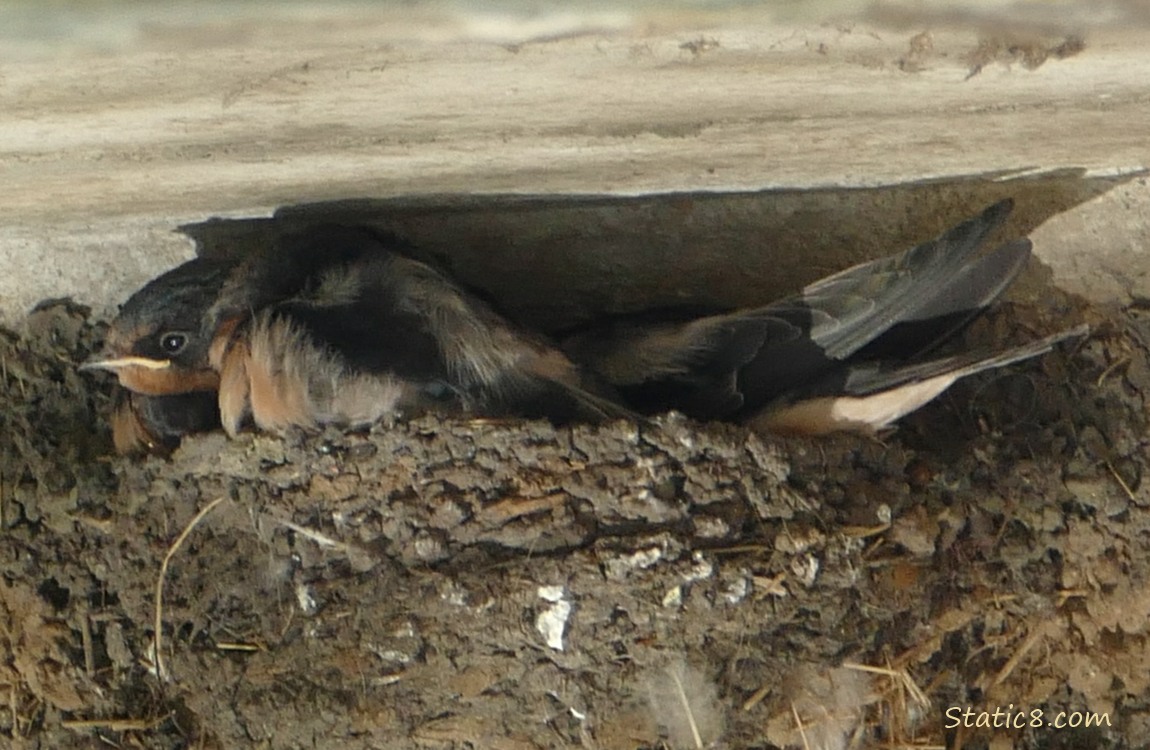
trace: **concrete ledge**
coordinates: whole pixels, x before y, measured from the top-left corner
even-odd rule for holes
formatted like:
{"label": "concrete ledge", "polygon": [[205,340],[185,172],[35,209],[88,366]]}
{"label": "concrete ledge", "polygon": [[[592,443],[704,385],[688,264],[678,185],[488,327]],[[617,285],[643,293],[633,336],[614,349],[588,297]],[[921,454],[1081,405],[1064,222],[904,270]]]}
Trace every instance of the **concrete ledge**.
{"label": "concrete ledge", "polygon": [[[467,196],[546,196],[613,196],[965,183],[963,176],[1068,170],[1088,177],[1127,174],[1150,162],[1145,137],[1145,54],[1138,30],[1095,28],[1081,38],[1062,27],[1022,20],[990,29],[983,19],[840,20],[828,25],[746,11],[705,13],[638,11],[538,25],[489,26],[448,13],[399,16],[395,11],[342,7],[325,15],[140,22],[135,35],[101,55],[80,44],[61,57],[31,52],[4,62],[0,104],[3,225],[0,229],[0,262],[21,270],[0,284],[0,318],[11,325],[39,298],[72,294],[104,311],[153,274],[190,255],[192,246],[168,230],[214,216],[265,217],[281,207],[319,202],[423,196],[427,205],[449,206]],[[1142,297],[1150,202],[1144,180],[1136,179],[1043,234],[1039,252],[1064,282],[1099,299]],[[843,257],[891,251],[915,231],[888,235],[892,214],[854,220],[837,215],[844,242],[876,234]],[[736,226],[776,235],[789,211],[784,200],[764,224],[740,220],[732,208],[702,223],[706,230],[734,237]],[[523,261],[528,236],[558,248],[566,235],[545,232],[546,222],[532,232],[515,226],[523,247],[506,254]],[[690,233],[689,223],[653,217],[634,236],[667,237],[672,228]],[[618,216],[580,239],[585,246],[611,231],[637,232]],[[461,229],[449,239],[461,248],[477,241],[489,252],[498,234],[471,236]],[[942,212],[947,222],[976,203],[977,189]],[[630,259],[648,268],[649,250]]]}

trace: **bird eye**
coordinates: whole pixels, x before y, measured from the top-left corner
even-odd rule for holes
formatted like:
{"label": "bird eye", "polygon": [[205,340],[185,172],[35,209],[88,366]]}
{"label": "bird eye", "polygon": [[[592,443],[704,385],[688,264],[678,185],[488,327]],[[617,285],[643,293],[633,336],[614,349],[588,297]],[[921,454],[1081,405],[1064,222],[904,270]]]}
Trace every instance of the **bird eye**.
{"label": "bird eye", "polygon": [[168,355],[174,355],[183,350],[187,343],[187,338],[186,334],[175,332],[171,332],[162,334],[159,341],[161,350]]}

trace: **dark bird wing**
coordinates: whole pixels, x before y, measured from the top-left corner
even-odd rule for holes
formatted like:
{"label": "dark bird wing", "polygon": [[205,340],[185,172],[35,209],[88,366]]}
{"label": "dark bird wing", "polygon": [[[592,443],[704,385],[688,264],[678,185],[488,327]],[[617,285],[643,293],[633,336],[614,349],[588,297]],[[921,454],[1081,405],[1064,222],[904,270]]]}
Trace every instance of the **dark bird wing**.
{"label": "dark bird wing", "polygon": [[629,404],[642,411],[677,409],[697,418],[749,419],[789,395],[836,376],[844,378],[858,362],[894,356],[902,360],[922,354],[946,340],[986,308],[1012,283],[1029,258],[1031,246],[1025,239],[1007,243],[986,254],[975,256],[980,245],[1011,211],[1011,201],[1002,201],[937,237],[901,254],[859,265],[812,284],[796,295],[767,306],[689,321],[656,324],[622,319],[566,339],[563,347],[570,357],[614,386]]}
{"label": "dark bird wing", "polygon": [[1009,285],[1028,257],[1030,245],[1026,240],[999,248],[992,263],[971,262],[972,257],[991,232],[1003,223],[1013,208],[1012,200],[1004,200],[990,206],[979,215],[904,253],[857,266],[811,284],[796,297],[786,302],[811,312],[809,337],[832,359],[842,360],[856,353],[898,324],[962,314],[968,318],[991,302]]}
{"label": "dark bird wing", "polygon": [[855,289],[844,299],[835,299],[825,287],[813,298],[803,296],[760,310],[765,317],[785,320],[793,326],[797,334],[788,339],[770,341],[739,370],[738,383],[745,400],[737,416],[741,417],[797,389],[803,388],[850,362],[892,358],[904,361],[923,354],[945,342],[985,309],[1010,285],[1029,259],[1031,246],[1027,239],[1008,243],[941,276],[924,268],[918,284],[906,284],[916,278],[916,271],[908,270],[891,274],[880,260],[879,280],[873,283],[878,300],[868,300]]}

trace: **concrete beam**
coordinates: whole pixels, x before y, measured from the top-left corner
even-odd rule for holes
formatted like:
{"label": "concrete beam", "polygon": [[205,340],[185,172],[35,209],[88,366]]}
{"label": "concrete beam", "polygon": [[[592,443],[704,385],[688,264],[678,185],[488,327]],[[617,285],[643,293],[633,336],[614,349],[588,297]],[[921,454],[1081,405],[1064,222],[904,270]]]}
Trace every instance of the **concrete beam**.
{"label": "concrete beam", "polygon": [[[135,18],[126,9],[123,23],[134,31],[102,51],[74,38],[61,55],[30,47],[3,59],[0,84],[1,262],[15,271],[0,281],[0,319],[11,325],[40,297],[71,295],[105,313],[141,282],[194,252],[190,243],[172,229],[214,217],[268,217],[278,208],[299,218],[301,206],[366,199],[392,215],[404,201],[476,217],[472,227],[429,219],[415,234],[438,255],[462,248],[454,264],[471,268],[499,247],[513,277],[530,251],[528,237],[551,259],[573,235],[580,254],[596,243],[612,250],[655,241],[622,264],[647,273],[652,252],[688,252],[702,234],[721,236],[717,244],[756,253],[748,264],[779,268],[779,255],[761,255],[770,238],[788,234],[778,253],[809,252],[799,231],[852,243],[837,258],[825,248],[793,266],[817,268],[900,248],[1001,189],[971,189],[1026,172],[1052,175],[1063,191],[1052,197],[1030,189],[1033,217],[1071,206],[1066,180],[1088,178],[1079,192],[1088,205],[1036,231],[1040,253],[1063,283],[1099,299],[1124,301],[1144,295],[1150,192],[1136,170],[1148,164],[1146,63],[1141,31],[1111,24],[1086,30],[1026,17],[989,25],[986,18],[875,17],[814,4],[833,23],[814,23],[809,16],[782,20],[761,11],[667,12],[637,10],[530,25],[523,20],[484,25],[484,19],[444,10],[416,14],[354,6],[254,19],[238,11],[212,20]],[[614,198],[689,193],[707,217],[694,224]],[[719,263],[707,276],[723,289],[749,265],[725,250],[700,254]],[[908,204],[874,202],[874,194],[841,189],[928,185]],[[506,223],[508,196],[547,197],[524,214],[527,223]],[[807,203],[824,219],[793,222],[795,191],[817,189]],[[596,196],[602,211],[561,205],[569,196]],[[576,232],[557,229],[561,209],[582,222]],[[766,291],[753,284],[736,286],[728,302]],[[1108,194],[1096,186],[1122,174],[1121,185]],[[1115,1],[1115,13],[1135,7]]]}

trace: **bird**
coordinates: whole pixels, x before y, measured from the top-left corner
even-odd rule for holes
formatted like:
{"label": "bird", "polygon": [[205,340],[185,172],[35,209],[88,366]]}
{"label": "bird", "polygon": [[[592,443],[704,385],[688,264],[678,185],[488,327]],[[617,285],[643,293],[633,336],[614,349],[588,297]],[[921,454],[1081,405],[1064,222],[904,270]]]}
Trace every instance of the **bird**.
{"label": "bird", "polygon": [[[157,399],[128,412],[168,445],[181,422],[162,413],[187,407],[164,396],[198,393],[215,397],[220,425],[232,437],[248,426],[272,432],[329,425],[360,426],[434,412],[489,417],[547,418],[559,422],[637,419],[673,410],[696,419],[739,422],[761,431],[809,435],[843,431],[876,435],[943,392],[958,379],[1044,354],[1063,341],[1087,335],[1081,326],[1006,349],[931,355],[997,301],[1027,263],[1033,247],[1024,237],[979,254],[987,237],[1004,222],[1014,206],[1009,198],[906,252],[857,265],[816,282],[789,297],[760,306],[706,315],[667,311],[615,316],[551,337],[513,323],[491,304],[412,255],[414,250],[399,238],[362,227],[319,225],[281,236],[267,248],[244,260],[194,259],[154,279],[129,298],[110,327],[104,351],[83,367],[111,371],[132,395]],[[208,418],[184,423],[188,428],[210,425]]]}
{"label": "bird", "polygon": [[763,432],[812,435],[843,431],[876,435],[935,398],[961,378],[1048,353],[1057,343],[1089,334],[1084,325],[1000,351],[973,351],[931,358],[930,353],[954,337],[1000,298],[1029,261],[1033,245],[1027,237],[1009,241],[986,253],[977,254],[987,237],[1003,224],[1013,209],[1013,201],[1005,198],[936,237],[902,253],[857,265],[812,283],[794,295],[757,308],[653,323],[649,315],[615,317],[565,339],[563,349],[572,359],[597,374],[637,411],[648,413],[675,409],[697,419],[736,421]]}
{"label": "bird", "polygon": [[595,384],[554,345],[502,318],[485,302],[426,265],[397,251],[406,247],[396,239],[356,227],[323,225],[280,238],[273,247],[244,262],[196,258],[154,279],[127,300],[110,326],[103,352],[82,367],[115,372],[121,386],[134,393],[152,397],[201,392],[215,393],[221,426],[232,437],[250,422],[258,429],[275,432],[333,424],[352,427],[434,411],[485,416],[513,416],[570,421],[633,416],[625,407],[597,393]]}

